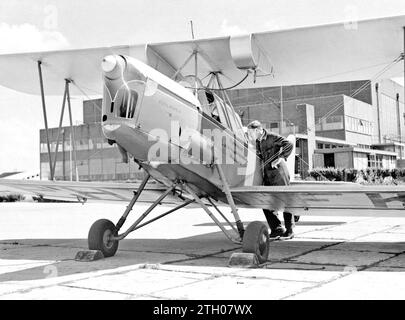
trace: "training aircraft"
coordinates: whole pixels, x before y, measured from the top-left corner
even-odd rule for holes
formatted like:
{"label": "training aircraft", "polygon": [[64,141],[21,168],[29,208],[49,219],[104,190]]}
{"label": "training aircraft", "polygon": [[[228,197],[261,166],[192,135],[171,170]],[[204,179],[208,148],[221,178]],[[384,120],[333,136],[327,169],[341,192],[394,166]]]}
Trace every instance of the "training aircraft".
{"label": "training aircraft", "polygon": [[[122,183],[0,180],[0,185],[9,190],[22,190],[48,197],[72,197],[84,202],[88,200],[131,200],[117,224],[103,218],[93,224],[88,235],[89,249],[99,250],[108,258],[117,252],[119,242],[132,232],[181,208],[192,205],[201,207],[213,220],[230,240],[242,245],[242,251],[256,254],[260,263],[267,260],[270,243],[268,229],[264,223],[255,221],[245,227],[238,214],[238,208],[264,208],[282,211],[287,210],[298,216],[321,212],[328,214],[329,208],[346,214],[355,209],[365,215],[390,214],[403,215],[405,207],[405,186],[363,186],[351,183],[294,181],[288,186],[262,186],[262,169],[264,165],[256,154],[255,146],[246,134],[239,116],[233,108],[226,91],[237,86],[244,88],[370,79],[397,77],[402,70],[399,61],[403,60],[404,16],[252,34],[241,36],[156,44],[0,55],[0,85],[22,92],[41,95],[45,112],[45,95],[64,95],[62,113],[67,101],[70,109],[70,95],[94,94],[103,90],[101,127],[110,144],[116,144],[126,162],[128,155],[147,173],[140,184]],[[120,232],[132,208],[145,192],[149,192],[150,207],[124,232]],[[147,215],[162,201],[173,204],[174,208],[144,223]],[[231,223],[218,207],[219,202],[230,206],[235,222]],[[218,213],[233,230],[226,229],[213,212]],[[161,183],[152,187],[148,183],[150,177]],[[150,201],[151,192],[156,198]]]}

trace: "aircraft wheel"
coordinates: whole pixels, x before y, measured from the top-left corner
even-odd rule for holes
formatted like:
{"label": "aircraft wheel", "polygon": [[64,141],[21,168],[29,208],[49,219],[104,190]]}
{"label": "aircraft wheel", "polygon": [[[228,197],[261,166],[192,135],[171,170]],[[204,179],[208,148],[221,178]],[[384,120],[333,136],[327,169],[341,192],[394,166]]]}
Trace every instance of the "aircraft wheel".
{"label": "aircraft wheel", "polygon": [[270,244],[269,237],[269,232],[267,226],[263,223],[258,221],[254,221],[249,224],[246,229],[244,235],[242,243],[242,251],[246,253],[255,253],[260,263],[266,262],[268,257]]}
{"label": "aircraft wheel", "polygon": [[103,253],[104,257],[109,257],[114,256],[118,248],[119,241],[115,240],[110,240],[111,235],[116,235],[116,228],[114,224],[110,220],[104,219],[100,219],[93,223],[89,231],[88,238],[88,245],[90,250],[99,250]]}
{"label": "aircraft wheel", "polygon": [[300,216],[295,215],[294,218],[295,223],[299,222],[300,218]]}

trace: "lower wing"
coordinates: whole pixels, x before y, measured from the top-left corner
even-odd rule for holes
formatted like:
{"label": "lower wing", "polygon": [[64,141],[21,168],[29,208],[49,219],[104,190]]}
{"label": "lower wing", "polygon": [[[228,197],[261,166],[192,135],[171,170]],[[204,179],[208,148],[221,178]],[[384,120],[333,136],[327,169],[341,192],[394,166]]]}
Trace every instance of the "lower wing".
{"label": "lower wing", "polygon": [[279,210],[287,210],[304,213],[313,209],[349,209],[380,210],[405,210],[405,186],[364,186],[352,183],[328,182],[295,182],[288,186],[261,186],[233,188],[231,192],[237,203],[242,206]]}
{"label": "lower wing", "polygon": [[[26,195],[31,195],[48,199],[69,201],[73,200],[80,201],[123,201],[127,202],[131,200],[136,190],[137,192],[140,183],[81,182],[53,181],[37,181],[0,179],[0,193],[18,193]],[[138,202],[154,202],[167,188],[157,183],[148,183],[141,195]],[[183,202],[177,196],[169,195],[161,202],[167,204],[175,204]]]}
{"label": "lower wing", "polygon": [[[238,207],[251,208],[258,208],[276,210],[288,210],[296,214],[304,214],[319,209],[324,211],[329,209],[356,210],[402,210],[405,215],[405,186],[364,186],[352,183],[330,182],[294,182],[288,186],[256,186],[232,188],[231,192]],[[140,184],[136,183],[94,182],[37,181],[0,179],[0,193],[21,193],[49,199],[60,200],[93,201],[130,201]],[[138,201],[146,203],[152,203],[166,190],[166,186],[156,183],[148,183]],[[175,195],[169,194],[161,203],[176,205],[182,203],[182,199]]]}

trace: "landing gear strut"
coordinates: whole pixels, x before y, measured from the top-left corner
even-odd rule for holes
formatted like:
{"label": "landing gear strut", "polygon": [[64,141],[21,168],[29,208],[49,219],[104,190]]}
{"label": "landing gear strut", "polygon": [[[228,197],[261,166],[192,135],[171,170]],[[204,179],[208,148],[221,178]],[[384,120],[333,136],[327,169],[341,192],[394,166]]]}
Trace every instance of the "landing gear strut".
{"label": "landing gear strut", "polygon": [[[144,178],[138,190],[134,195],[122,216],[116,225],[111,221],[104,219],[96,221],[91,227],[88,236],[88,241],[89,249],[94,250],[99,250],[103,253],[104,257],[109,257],[114,256],[118,248],[119,242],[125,238],[132,232],[151,223],[192,203],[198,203],[223,232],[228,239],[237,244],[242,245],[243,252],[254,253],[257,257],[260,263],[266,262],[269,251],[269,236],[267,226],[260,222],[256,221],[249,224],[246,230],[244,228],[239,216],[228,185],[220,167],[218,166],[221,178],[224,183],[223,189],[227,197],[228,203],[231,207],[236,223],[232,224],[209,197],[204,198],[197,194],[190,185],[182,181],[176,181],[172,186],[168,187],[134,223],[123,233],[119,233],[133,207],[139,198],[149,179],[149,174]],[[175,194],[179,192],[176,187],[186,190],[192,198],[185,198],[178,194],[183,203],[153,218],[146,222],[143,221],[155,207],[159,204],[171,193]],[[209,208],[210,204],[214,208],[231,228],[233,230],[227,230]]]}
{"label": "landing gear strut", "polygon": [[157,220],[194,202],[194,200],[186,200],[181,204],[170,210],[146,222],[141,223],[154,208],[168,195],[172,192],[175,193],[177,184],[173,185],[166,190],[128,229],[128,230],[121,234],[118,233],[130,212],[143,191],[150,176],[148,174],[142,182],[137,192],[135,192],[133,197],[122,216],[116,225],[111,221],[104,219],[97,220],[90,228],[88,236],[88,245],[90,250],[99,250],[103,253],[105,257],[109,257],[114,256],[118,248],[119,241],[125,238],[130,233]]}

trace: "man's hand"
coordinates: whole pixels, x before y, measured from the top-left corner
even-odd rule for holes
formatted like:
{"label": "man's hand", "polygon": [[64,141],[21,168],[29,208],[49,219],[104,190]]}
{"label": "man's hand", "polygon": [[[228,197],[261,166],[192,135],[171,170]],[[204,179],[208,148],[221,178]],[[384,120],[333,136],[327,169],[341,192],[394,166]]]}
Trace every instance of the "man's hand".
{"label": "man's hand", "polygon": [[279,158],[275,160],[271,163],[271,167],[274,168],[278,168],[278,166],[281,162],[282,160],[283,159]]}

